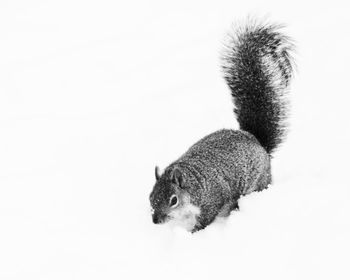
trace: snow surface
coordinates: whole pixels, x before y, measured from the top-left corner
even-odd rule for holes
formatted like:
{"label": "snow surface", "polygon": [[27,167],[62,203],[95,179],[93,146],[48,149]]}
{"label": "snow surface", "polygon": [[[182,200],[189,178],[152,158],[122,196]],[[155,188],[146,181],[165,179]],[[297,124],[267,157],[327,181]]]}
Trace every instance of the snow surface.
{"label": "snow surface", "polygon": [[[350,184],[348,179],[350,130],[349,93],[348,81],[350,54],[348,5],[346,1],[107,1],[3,1],[0,6],[0,279],[281,279],[350,279],[349,265],[350,253]],[[226,219],[220,219],[205,230],[193,235],[178,228],[152,225],[148,197],[154,183],[154,167],[157,163],[162,169],[204,135],[222,128],[238,128],[233,116],[229,92],[221,76],[219,64],[219,54],[225,34],[233,22],[248,15],[267,15],[270,20],[287,24],[286,32],[295,39],[298,50],[296,57],[298,69],[290,95],[292,107],[288,140],[275,155],[273,162],[274,185],[261,193],[254,193],[240,200],[240,210]]]}

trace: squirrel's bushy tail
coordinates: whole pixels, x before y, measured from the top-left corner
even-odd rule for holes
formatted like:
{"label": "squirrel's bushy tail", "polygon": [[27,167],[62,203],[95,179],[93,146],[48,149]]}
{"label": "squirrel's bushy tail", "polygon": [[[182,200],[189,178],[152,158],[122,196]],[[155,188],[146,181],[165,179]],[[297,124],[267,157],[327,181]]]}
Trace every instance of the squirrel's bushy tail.
{"label": "squirrel's bushy tail", "polygon": [[287,103],[284,97],[289,85],[292,75],[293,65],[290,52],[293,50],[293,45],[288,37],[280,33],[281,26],[266,24],[259,24],[251,22],[242,27],[237,29],[230,37],[230,41],[227,45],[223,57],[223,64],[224,76],[231,91],[235,107],[234,111],[236,114],[241,129],[249,132],[254,135],[270,155],[282,141],[286,131],[286,126],[285,121],[287,114]]}

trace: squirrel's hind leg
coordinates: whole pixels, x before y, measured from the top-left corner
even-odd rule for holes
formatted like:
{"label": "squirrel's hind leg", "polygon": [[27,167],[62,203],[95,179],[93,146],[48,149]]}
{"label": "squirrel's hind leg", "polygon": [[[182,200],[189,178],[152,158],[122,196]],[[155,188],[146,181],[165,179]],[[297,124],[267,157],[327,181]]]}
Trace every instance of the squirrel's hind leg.
{"label": "squirrel's hind leg", "polygon": [[271,172],[269,167],[268,169],[261,174],[258,180],[257,185],[256,191],[261,191],[268,188],[271,183]]}

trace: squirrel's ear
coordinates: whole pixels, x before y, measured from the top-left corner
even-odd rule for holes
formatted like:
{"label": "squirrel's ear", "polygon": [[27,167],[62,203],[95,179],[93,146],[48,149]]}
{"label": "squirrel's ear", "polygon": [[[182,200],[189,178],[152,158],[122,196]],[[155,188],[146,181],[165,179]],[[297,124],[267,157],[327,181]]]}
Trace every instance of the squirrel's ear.
{"label": "squirrel's ear", "polygon": [[177,168],[175,168],[172,172],[172,178],[171,176],[173,183],[174,183],[180,187],[183,187],[183,180],[184,182],[183,177],[181,171]]}
{"label": "squirrel's ear", "polygon": [[155,168],[155,176],[156,180],[159,180],[160,176],[159,172],[159,168],[157,165]]}

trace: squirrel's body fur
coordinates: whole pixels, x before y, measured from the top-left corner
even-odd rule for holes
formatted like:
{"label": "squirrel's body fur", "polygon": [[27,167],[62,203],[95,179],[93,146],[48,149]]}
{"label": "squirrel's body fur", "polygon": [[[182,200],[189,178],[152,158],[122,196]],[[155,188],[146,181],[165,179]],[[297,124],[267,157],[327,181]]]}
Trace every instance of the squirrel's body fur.
{"label": "squirrel's body fur", "polygon": [[238,200],[240,196],[265,189],[271,182],[271,172],[270,167],[271,153],[280,144],[285,133],[286,104],[283,97],[288,87],[292,72],[291,62],[289,52],[292,46],[287,38],[278,32],[278,27],[270,25],[259,25],[249,24],[238,30],[224,55],[224,66],[225,78],[230,88],[235,106],[235,111],[241,130],[220,130],[205,137],[196,143],[182,156],[167,167],[161,176],[156,172],[157,181],[150,196],[151,205],[154,211],[152,220],[156,223],[160,223],[170,220],[176,220],[190,224],[187,228],[193,232],[204,228],[208,225],[218,216],[227,216],[230,212],[238,207]]}

